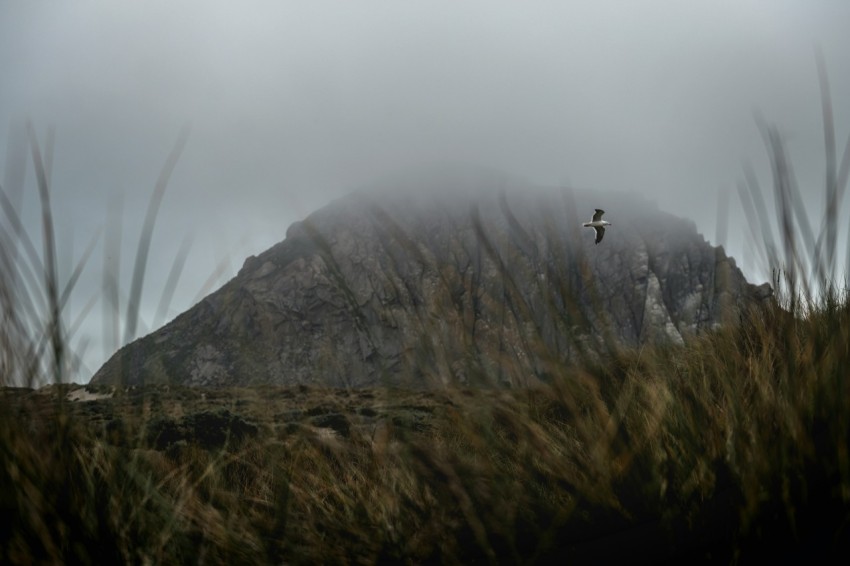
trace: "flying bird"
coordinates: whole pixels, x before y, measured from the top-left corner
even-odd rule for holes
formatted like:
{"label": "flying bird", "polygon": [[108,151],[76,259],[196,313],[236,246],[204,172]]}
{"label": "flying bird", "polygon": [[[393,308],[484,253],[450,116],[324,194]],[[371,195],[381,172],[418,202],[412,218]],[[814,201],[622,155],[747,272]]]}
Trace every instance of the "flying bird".
{"label": "flying bird", "polygon": [[609,222],[602,220],[602,216],[605,211],[600,209],[596,209],[591,222],[587,222],[583,224],[583,227],[593,227],[596,233],[595,244],[598,244],[603,239],[605,231],[605,226],[613,225]]}

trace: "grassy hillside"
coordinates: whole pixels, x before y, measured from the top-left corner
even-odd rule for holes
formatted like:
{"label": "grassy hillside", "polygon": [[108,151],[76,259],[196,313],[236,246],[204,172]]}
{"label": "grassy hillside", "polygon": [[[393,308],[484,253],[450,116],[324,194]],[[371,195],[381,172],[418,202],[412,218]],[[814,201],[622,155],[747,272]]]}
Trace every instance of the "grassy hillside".
{"label": "grassy hillside", "polygon": [[409,560],[527,562],[556,555],[591,561],[603,558],[755,558],[767,553],[850,551],[850,457],[850,397],[846,381],[850,364],[850,312],[845,301],[794,320],[779,309],[754,315],[740,326],[698,340],[688,348],[625,353],[601,367],[567,369],[550,386],[524,391],[487,390],[423,391],[280,389],[214,390],[151,388],[125,391],[88,391],[80,386],[55,386],[38,391],[6,388],[0,400],[0,509],[9,520],[0,532],[3,561],[104,561],[303,562]]}

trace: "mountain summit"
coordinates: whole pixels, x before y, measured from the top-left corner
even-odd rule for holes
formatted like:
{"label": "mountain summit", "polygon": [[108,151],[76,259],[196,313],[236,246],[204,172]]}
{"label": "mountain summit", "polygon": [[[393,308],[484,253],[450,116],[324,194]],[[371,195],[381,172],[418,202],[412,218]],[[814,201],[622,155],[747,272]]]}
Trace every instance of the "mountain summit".
{"label": "mountain summit", "polygon": [[[500,182],[434,177],[391,190],[385,188],[359,191],[334,202],[289,227],[285,240],[259,255],[248,258],[236,277],[162,328],[121,348],[93,377],[92,383],[132,384],[165,382],[187,385],[314,384],[348,387],[383,385],[424,387],[450,384],[523,386],[547,379],[566,365],[603,354],[607,349],[662,341],[681,345],[689,337],[737,318],[739,311],[768,297],[771,289],[748,284],[733,260],[699,236],[693,223],[662,212],[643,199],[623,194],[605,195]],[[581,221],[596,208],[606,210],[615,227],[598,246]]]}

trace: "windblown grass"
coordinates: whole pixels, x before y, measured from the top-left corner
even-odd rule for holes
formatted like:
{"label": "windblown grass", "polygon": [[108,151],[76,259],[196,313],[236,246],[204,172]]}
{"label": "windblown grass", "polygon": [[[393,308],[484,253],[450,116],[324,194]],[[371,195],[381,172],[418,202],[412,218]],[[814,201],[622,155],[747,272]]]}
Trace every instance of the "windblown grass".
{"label": "windblown grass", "polygon": [[[25,394],[7,389],[2,402],[2,509],[12,520],[0,535],[4,561],[104,561],[312,562],[351,561],[535,562],[561,557],[591,562],[607,558],[702,559],[759,558],[764,551],[847,552],[847,520],[850,507],[850,399],[846,384],[850,320],[846,300],[839,309],[791,322],[784,311],[762,313],[741,326],[698,339],[689,349],[630,353],[591,373],[576,369],[559,376],[550,386],[524,391],[477,390],[416,393],[377,391],[357,399],[343,390],[222,391],[202,402],[198,391],[156,390],[123,393],[110,400],[60,405],[65,388]],[[166,439],[161,421],[181,423],[224,405],[239,417],[220,421],[225,434],[213,442],[185,432]],[[425,409],[426,418],[417,420],[413,409],[382,416],[382,407],[391,401]],[[330,403],[334,420],[309,417]],[[256,434],[237,434],[241,422],[255,423]]]}
{"label": "windblown grass", "polygon": [[[760,226],[770,266],[785,277],[782,299],[745,313],[738,323],[690,340],[685,348],[657,347],[615,352],[604,362],[564,367],[546,386],[512,390],[474,389],[431,392],[294,389],[198,390],[155,388],[108,391],[113,397],[85,403],[66,400],[75,387],[60,385],[38,390],[6,388],[0,399],[0,552],[2,562],[210,562],[214,563],[421,562],[546,562],[559,557],[579,562],[692,560],[729,561],[850,554],[850,301],[834,282],[836,216],[827,212],[825,234],[808,234],[779,135],[764,126],[773,162],[782,255],[766,223]],[[49,227],[44,227],[45,254],[36,253],[3,192],[2,336],[0,366],[6,384],[23,377],[25,386],[66,379],[67,334],[61,321],[64,292],[56,279]],[[841,163],[829,159],[828,203],[837,204],[847,180],[847,150]],[[741,200],[754,209],[763,198],[751,174]],[[46,225],[52,224],[46,175],[38,174]],[[22,239],[25,256],[12,253],[11,238]],[[136,256],[143,274],[147,243]],[[142,289],[134,278],[132,298]],[[817,274],[803,283],[800,272]]]}

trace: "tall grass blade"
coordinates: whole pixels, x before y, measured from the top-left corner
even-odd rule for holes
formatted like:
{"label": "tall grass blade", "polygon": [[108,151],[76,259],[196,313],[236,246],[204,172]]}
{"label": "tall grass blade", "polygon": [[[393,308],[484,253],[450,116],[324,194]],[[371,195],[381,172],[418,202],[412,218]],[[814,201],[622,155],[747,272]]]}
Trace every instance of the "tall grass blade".
{"label": "tall grass blade", "polygon": [[76,285],[85,268],[88,261],[94,250],[103,230],[98,230],[92,237],[89,242],[80,259],[79,259],[70,275],[68,280],[63,289],[60,298],[59,306],[61,310],[65,308]]}
{"label": "tall grass blade", "polygon": [[121,311],[119,290],[120,286],[121,258],[121,253],[123,233],[122,229],[123,207],[123,192],[109,194],[107,201],[107,216],[106,234],[103,250],[102,288],[104,299],[102,306],[103,342],[105,350],[114,353],[121,345],[120,327],[121,323],[120,316]]}
{"label": "tall grass blade", "polygon": [[[766,132],[769,143],[769,151],[773,168],[775,201],[779,206],[778,213],[781,219],[783,243],[786,254],[785,270],[790,269],[794,282],[792,286],[802,292],[807,301],[812,299],[809,273],[811,268],[815,269],[816,280],[822,280],[822,263],[815,258],[815,242],[804,204],[800,196],[783,140],[777,129],[773,127]],[[805,253],[800,253],[801,246]]]}
{"label": "tall grass blade", "polygon": [[192,245],[192,237],[188,234],[182,241],[171,267],[153,320],[153,327],[156,328],[165,320],[169,308],[178,282],[182,273]]}
{"label": "tall grass blade", "polygon": [[53,219],[51,206],[47,172],[33,127],[31,123],[27,123],[32,155],[39,191],[41,205],[45,270],[44,271],[44,282],[49,311],[48,325],[53,357],[53,374],[50,380],[57,383],[63,383],[65,343],[62,336],[60,303],[59,299],[56,248]]}
{"label": "tall grass blade", "polygon": [[47,185],[48,187],[52,186],[52,179],[56,134],[55,125],[50,125],[47,129],[44,146],[44,173]]}
{"label": "tall grass blade", "polygon": [[170,152],[157,181],[148,206],[136,255],[127,309],[124,342],[128,342],[135,338],[137,328],[141,297],[151,240],[156,219],[168,182],[188,139],[190,129],[188,125],[182,129],[175,145]]}
{"label": "tall grass blade", "polygon": [[822,50],[816,49],[816,60],[820,91],[823,122],[824,145],[826,172],[825,200],[826,258],[826,269],[827,275],[831,280],[835,274],[835,250],[837,238],[837,211],[839,200],[836,141],[835,136],[833,109],[827,70]]}
{"label": "tall grass blade", "polygon": [[[30,314],[35,315],[46,310],[46,303],[40,279],[42,271],[37,271],[16,252],[15,239],[6,229],[0,226],[0,244],[2,248],[0,256],[4,270],[3,288],[8,292],[10,297],[15,297],[23,303],[23,307]],[[37,316],[31,320],[39,320],[39,316]],[[40,263],[40,259],[36,256],[35,260]]]}
{"label": "tall grass blade", "polygon": [[[4,181],[0,191],[2,195],[4,212],[8,214],[11,210],[17,217],[17,211],[20,211],[23,199],[23,192],[26,176],[27,150],[26,135],[23,124],[13,124],[9,129],[7,145]],[[18,223],[13,226],[14,232],[8,242],[9,246],[7,250],[14,264],[18,251],[17,246],[18,234],[23,227]],[[7,271],[5,283],[13,287],[15,286],[16,271]]]}
{"label": "tall grass blade", "polygon": [[772,270],[776,269],[779,265],[777,248],[770,221],[767,216],[766,208],[761,189],[754,171],[750,163],[745,163],[744,168],[745,183],[739,186],[739,195],[746,212],[749,226],[753,231],[756,224],[759,228],[761,235],[752,239],[762,243],[767,261],[767,269]]}
{"label": "tall grass blade", "polygon": [[227,258],[221,258],[215,267],[199,289],[192,301],[193,305],[198,302],[208,295],[216,283],[228,269],[229,261]]}

